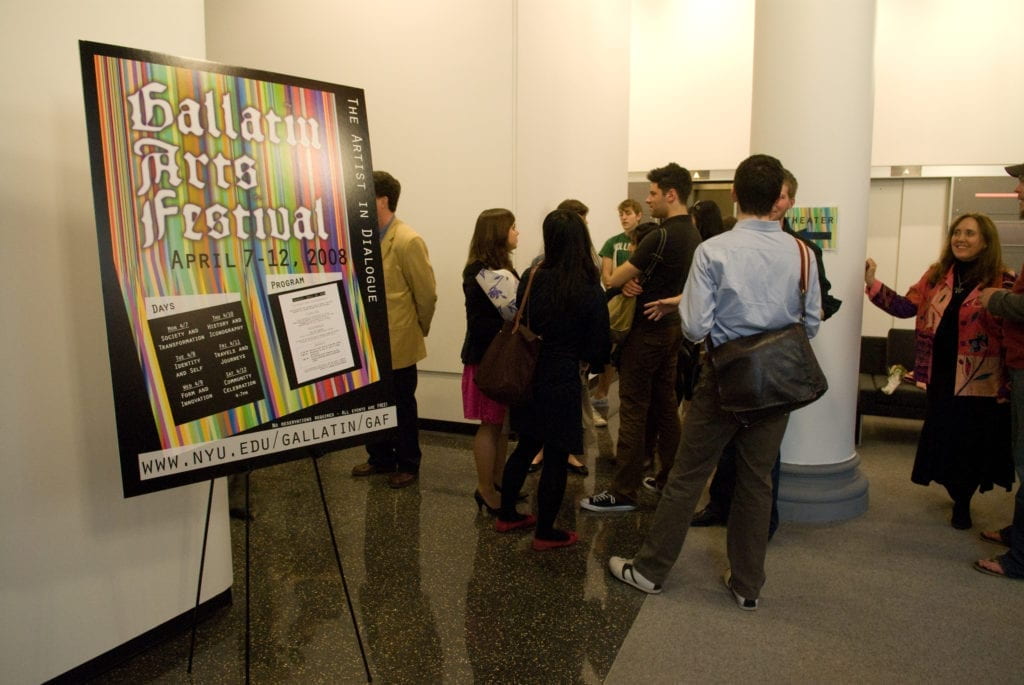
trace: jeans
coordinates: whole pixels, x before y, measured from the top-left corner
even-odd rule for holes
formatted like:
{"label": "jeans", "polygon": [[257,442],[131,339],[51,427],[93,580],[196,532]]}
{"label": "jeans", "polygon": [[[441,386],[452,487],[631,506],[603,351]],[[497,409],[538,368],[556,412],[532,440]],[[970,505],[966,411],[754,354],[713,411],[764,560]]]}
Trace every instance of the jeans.
{"label": "jeans", "polygon": [[677,360],[682,334],[680,326],[656,326],[637,323],[623,343],[619,369],[620,423],[617,448],[618,468],[610,488],[612,492],[623,499],[635,501],[643,476],[645,459],[652,446],[648,444],[648,420],[652,431],[656,431],[658,453],[661,459],[659,482],[665,481],[673,463],[680,438],[680,428],[675,389]]}
{"label": "jeans", "polygon": [[1009,369],[1011,378],[1012,451],[1018,483],[1012,525],[1000,531],[1005,539],[1010,541],[1010,549],[998,559],[1007,576],[1018,578],[1024,577],[1024,436],[1022,432],[1024,428],[1024,369]]}

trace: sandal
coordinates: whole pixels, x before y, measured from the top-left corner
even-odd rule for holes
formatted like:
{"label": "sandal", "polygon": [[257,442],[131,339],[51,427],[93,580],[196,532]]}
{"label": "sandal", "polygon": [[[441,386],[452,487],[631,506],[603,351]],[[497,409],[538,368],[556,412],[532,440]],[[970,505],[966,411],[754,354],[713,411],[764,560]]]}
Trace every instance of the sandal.
{"label": "sandal", "polygon": [[1009,541],[1004,538],[1001,530],[996,530],[994,531],[982,531],[980,534],[981,539],[985,541],[1003,545],[1006,546],[1010,546]]}
{"label": "sandal", "polygon": [[[982,559],[974,562],[973,567],[979,572],[998,577],[1007,577],[1001,563],[997,557],[986,559]],[[998,570],[985,565],[986,563],[995,565],[998,569]]]}

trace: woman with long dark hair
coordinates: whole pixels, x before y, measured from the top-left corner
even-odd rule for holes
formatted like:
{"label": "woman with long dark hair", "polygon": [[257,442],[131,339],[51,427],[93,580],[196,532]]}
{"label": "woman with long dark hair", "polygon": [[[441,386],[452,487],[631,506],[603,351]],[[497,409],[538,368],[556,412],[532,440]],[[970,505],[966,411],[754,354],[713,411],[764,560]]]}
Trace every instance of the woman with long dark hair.
{"label": "woman with long dark hair", "polygon": [[[575,532],[556,529],[554,523],[563,498],[566,482],[566,465],[569,453],[583,453],[583,442],[580,362],[588,362],[593,372],[599,372],[607,362],[610,347],[608,315],[589,232],[583,220],[571,210],[557,210],[547,215],[543,223],[544,257],[542,262],[524,274],[519,286],[518,301],[523,303],[523,295],[532,274],[533,282],[523,309],[522,321],[543,339],[535,373],[532,397],[527,403],[511,407],[512,428],[519,434],[519,443],[506,462],[501,491],[501,506],[495,526],[499,533],[536,526],[532,547],[537,551],[572,545],[578,539]],[[537,491],[537,516],[518,513],[515,508],[517,496],[524,482],[531,459],[543,447],[545,455]]]}
{"label": "woman with long dark hair", "polygon": [[1000,240],[993,221],[985,214],[964,214],[952,222],[940,258],[903,297],[875,279],[876,263],[868,258],[865,267],[866,293],[873,304],[898,318],[916,317],[916,356],[913,380],[927,386],[927,409],[912,472],[912,482],[926,486],[934,480],[945,487],[953,501],[952,526],[959,529],[971,528],[970,502],[975,490],[986,491],[998,484],[1009,490],[1014,478],[1010,447],[1010,422],[1007,398],[1008,379],[1004,363],[1002,321],[988,313],[978,298],[984,287],[1010,288],[1014,279],[1002,262]]}
{"label": "woman with long dark hair", "polygon": [[694,204],[690,209],[691,217],[703,241],[722,233],[726,231],[723,221],[721,210],[715,202],[708,200],[702,200]]}
{"label": "woman with long dark hair", "polygon": [[473,449],[478,478],[478,486],[474,494],[479,510],[496,513],[501,501],[495,485],[502,479],[507,448],[507,432],[503,431],[506,406],[483,395],[474,381],[477,367],[491,342],[500,330],[504,321],[513,319],[516,311],[516,292],[519,280],[511,260],[511,253],[517,246],[519,233],[515,224],[515,217],[509,210],[497,208],[483,211],[477,219],[463,276],[467,328],[461,355],[464,366],[462,381],[464,418],[481,421],[474,439]]}

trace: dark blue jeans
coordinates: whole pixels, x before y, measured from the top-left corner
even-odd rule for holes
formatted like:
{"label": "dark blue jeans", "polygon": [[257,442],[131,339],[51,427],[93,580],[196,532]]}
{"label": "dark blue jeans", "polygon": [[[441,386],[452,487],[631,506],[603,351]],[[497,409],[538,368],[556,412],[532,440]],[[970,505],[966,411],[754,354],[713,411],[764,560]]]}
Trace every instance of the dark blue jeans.
{"label": "dark blue jeans", "polygon": [[1012,450],[1018,482],[1012,525],[1001,530],[1002,537],[1010,542],[1010,550],[998,559],[1007,576],[1019,578],[1024,576],[1024,433],[1024,369],[1009,369],[1012,383],[1011,392],[1012,440]]}

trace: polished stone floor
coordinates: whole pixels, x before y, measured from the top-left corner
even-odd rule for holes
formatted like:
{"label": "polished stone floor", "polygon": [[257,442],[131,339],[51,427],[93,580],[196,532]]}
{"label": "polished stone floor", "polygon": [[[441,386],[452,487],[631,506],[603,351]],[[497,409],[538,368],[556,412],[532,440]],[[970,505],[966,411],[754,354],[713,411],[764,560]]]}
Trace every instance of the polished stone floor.
{"label": "polished stone floor", "polygon": [[[921,422],[866,417],[863,443],[857,450],[872,492],[869,512],[851,521],[822,524],[785,523],[769,549],[763,607],[757,613],[739,612],[719,580],[726,562],[724,528],[694,530],[661,595],[649,597],[611,579],[604,567],[610,554],[631,555],[651,520],[653,497],[636,514],[581,514],[576,501],[611,479],[611,443],[618,417],[613,403],[609,422],[587,454],[591,476],[570,478],[559,525],[578,530],[582,542],[574,548],[538,553],[529,548],[529,534],[498,535],[471,499],[475,483],[470,437],[422,432],[425,455],[418,485],[391,491],[380,476],[353,480],[348,471],[365,457],[358,448],[329,455],[319,462],[345,573],[373,680],[378,683],[564,683],[651,684],[764,682],[771,683],[1024,683],[1018,659],[1022,583],[980,575],[970,562],[1002,550],[978,537],[978,531],[1002,526],[1012,514],[1012,494],[998,490],[974,497],[975,529],[964,531],[949,528],[949,499],[938,485],[924,488],[908,481]],[[367,680],[330,542],[311,460],[261,470],[252,475],[252,496],[257,515],[251,526],[252,631],[250,680],[255,683],[359,683]],[[245,676],[244,523],[232,520],[236,578],[233,603],[201,624],[192,678],[186,675],[189,641],[187,632],[139,655],[96,681],[103,683],[242,683]]]}
{"label": "polished stone floor", "polygon": [[[389,490],[382,476],[353,479],[350,468],[365,459],[361,448],[337,452],[320,459],[320,471],[346,579],[373,681],[385,683],[603,683],[645,596],[611,579],[604,566],[610,553],[635,548],[656,503],[652,495],[635,515],[581,514],[577,501],[610,480],[613,468],[610,431],[597,428],[597,442],[588,449],[589,476],[570,475],[558,526],[577,530],[582,542],[573,548],[540,552],[529,549],[530,534],[496,534],[491,517],[478,512],[472,496],[476,484],[469,436],[422,432],[423,462],[419,484],[400,490]],[[342,683],[367,681],[329,536],[312,461],[305,459],[253,472],[250,493],[256,517],[251,526],[251,680],[257,683]],[[199,683],[243,682],[245,669],[244,610],[244,522],[232,521],[236,579],[233,604],[201,624],[191,681]],[[185,682],[189,635],[182,635],[131,660],[98,680],[111,683]],[[538,475],[530,475],[525,490],[533,492]]]}

